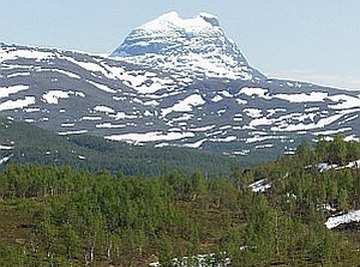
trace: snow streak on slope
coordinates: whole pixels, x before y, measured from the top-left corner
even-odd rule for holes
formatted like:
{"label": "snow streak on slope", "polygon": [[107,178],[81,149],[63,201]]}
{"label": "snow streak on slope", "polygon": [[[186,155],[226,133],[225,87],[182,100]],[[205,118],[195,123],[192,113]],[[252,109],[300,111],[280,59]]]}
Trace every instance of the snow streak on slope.
{"label": "snow streak on slope", "polygon": [[35,103],[35,97],[31,96],[26,96],[25,98],[14,100],[8,100],[4,102],[0,103],[0,111],[12,110],[19,109],[23,108]]}
{"label": "snow streak on slope", "polygon": [[0,165],[2,165],[9,161],[12,157],[14,155],[12,155],[2,158],[0,158]]}
{"label": "snow streak on slope", "polygon": [[14,85],[12,86],[4,87],[0,87],[0,98],[4,98],[9,96],[9,95],[17,93],[21,91],[23,91],[29,89],[29,86],[27,85]]}
{"label": "snow streak on slope", "polygon": [[190,132],[181,133],[179,132],[172,132],[168,133],[158,132],[148,132],[144,133],[132,133],[121,135],[117,135],[109,136],[105,137],[106,139],[116,141],[124,141],[137,144],[139,143],[161,141],[170,141],[174,140],[183,139],[187,137],[194,137],[194,134]]}

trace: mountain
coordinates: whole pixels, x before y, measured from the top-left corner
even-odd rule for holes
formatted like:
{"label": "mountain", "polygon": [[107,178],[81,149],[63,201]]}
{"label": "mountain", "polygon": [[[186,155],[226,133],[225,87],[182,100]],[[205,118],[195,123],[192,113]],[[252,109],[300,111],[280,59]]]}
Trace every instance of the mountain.
{"label": "mountain", "polygon": [[55,132],[62,136],[89,134],[103,137],[107,140],[157,147],[172,146],[216,151],[233,156],[241,155],[264,159],[273,158],[280,153],[291,153],[304,140],[314,140],[320,135],[344,134],[347,140],[357,140],[360,127],[359,113],[360,109],[360,91],[341,90],[303,82],[268,78],[250,65],[234,42],[227,38],[216,16],[203,13],[194,18],[182,19],[174,11],[153,20],[131,31],[122,44],[109,57],[81,52],[35,47],[0,44],[0,116],[36,125]]}
{"label": "mountain", "polygon": [[228,39],[223,31],[217,18],[211,14],[201,13],[196,18],[184,19],[180,18],[178,13],[174,12],[169,12],[133,30],[126,38],[122,45],[113,52],[111,56],[117,56],[123,58],[128,62],[140,65],[167,71],[183,75],[193,78],[221,78],[246,80],[259,79],[263,80],[265,77],[251,67],[234,42]]}

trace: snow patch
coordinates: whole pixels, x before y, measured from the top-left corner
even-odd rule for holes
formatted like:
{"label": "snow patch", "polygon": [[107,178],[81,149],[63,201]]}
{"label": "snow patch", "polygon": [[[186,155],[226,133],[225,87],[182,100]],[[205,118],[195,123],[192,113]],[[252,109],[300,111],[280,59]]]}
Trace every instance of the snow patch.
{"label": "snow patch", "polygon": [[262,144],[264,145],[259,145],[255,146],[255,149],[260,149],[271,148],[275,145],[271,144]]}
{"label": "snow patch", "polygon": [[102,117],[96,116],[84,116],[80,119],[86,121],[97,121],[102,120]]}
{"label": "snow patch", "polygon": [[13,156],[14,155],[10,155],[10,156],[5,157],[1,159],[0,160],[0,165],[2,165],[8,162]]}
{"label": "snow patch", "polygon": [[312,102],[322,102],[328,97],[328,93],[320,92],[312,92],[309,94],[302,93],[298,94],[277,94],[272,97],[275,98],[287,101],[291,103],[295,103]]}
{"label": "snow patch", "polygon": [[216,103],[221,101],[222,99],[223,101],[223,97],[219,95],[214,96],[211,100],[211,101]]}
{"label": "snow patch", "polygon": [[103,124],[98,124],[97,123],[96,128],[103,129],[112,129],[123,128],[127,126],[123,124],[117,124],[105,123],[101,123]]}
{"label": "snow patch", "polygon": [[63,123],[62,122],[61,127],[73,127],[76,125],[73,123]]}
{"label": "snow patch", "polygon": [[22,110],[26,113],[30,113],[39,112],[40,110],[40,108],[36,107],[28,107],[30,108],[25,108]]}
{"label": "snow patch", "polygon": [[257,181],[249,185],[249,186],[253,192],[259,193],[258,192],[262,193],[271,188],[271,186],[270,184],[266,182],[266,179],[262,179],[262,180]]}
{"label": "snow patch", "polygon": [[268,89],[260,88],[255,88],[245,87],[241,89],[238,94],[244,94],[248,96],[253,97],[257,96],[264,99],[269,100],[273,98],[269,96]]}
{"label": "snow patch", "polygon": [[55,54],[50,52],[45,52],[39,51],[35,48],[27,49],[15,49],[10,48],[9,50],[7,49],[0,49],[0,63],[7,60],[13,60],[21,58],[30,59],[35,59],[37,63],[38,62],[55,57]]}
{"label": "snow patch", "polygon": [[70,71],[68,71],[60,69],[55,69],[55,68],[53,69],[41,69],[37,71],[40,72],[47,72],[45,71],[52,72],[56,72],[64,75],[74,79],[81,79],[81,76],[77,74]]}
{"label": "snow patch", "polygon": [[112,93],[113,94],[117,92],[116,90],[112,89],[107,86],[103,84],[97,83],[89,80],[85,80],[89,83],[99,89],[108,93]]}
{"label": "snow patch", "polygon": [[360,222],[360,210],[355,210],[357,211],[351,211],[345,214],[328,218],[326,222],[325,221],[325,225],[328,229],[332,229],[337,227],[343,224],[346,224],[354,222]]}
{"label": "snow patch", "polygon": [[313,134],[317,136],[322,135],[332,135],[340,133],[344,133],[345,132],[350,131],[353,129],[350,127],[344,127],[346,128],[342,128],[334,130],[329,130],[321,131],[313,133]]}
{"label": "snow patch", "polygon": [[115,110],[107,106],[97,105],[99,106],[95,106],[93,110],[97,112],[108,114],[114,114],[115,112]]}
{"label": "snow patch", "polygon": [[14,94],[19,92],[22,91],[28,90],[30,87],[27,85],[14,85],[12,86],[4,87],[0,87],[0,99],[2,98],[9,97],[10,94]]}
{"label": "snow patch", "polygon": [[253,118],[258,118],[262,117],[262,111],[260,109],[252,108],[247,108],[243,110],[248,117]]}
{"label": "snow patch", "polygon": [[60,136],[75,135],[84,134],[88,132],[88,130],[75,130],[77,131],[72,131],[58,132],[59,137]]}
{"label": "snow patch", "polygon": [[208,126],[204,126],[196,128],[191,128],[190,131],[195,132],[205,132],[213,129],[217,126],[215,125],[206,125]]}
{"label": "snow patch", "polygon": [[164,141],[169,141],[182,139],[196,136],[191,132],[174,132],[166,133],[159,131],[153,131],[155,132],[135,133],[131,133],[127,134],[117,135],[106,136],[105,139],[115,141],[123,141],[137,144],[145,142]]}
{"label": "snow patch", "polygon": [[348,95],[342,94],[338,95],[330,96],[327,98],[334,102],[339,102],[338,104],[334,105],[329,105],[329,107],[336,110],[340,110],[354,108],[358,108],[360,105],[360,98]]}
{"label": "snow patch", "polygon": [[129,115],[124,112],[117,112],[116,114],[110,115],[108,116],[114,119],[115,120],[131,119],[135,119],[138,117],[135,115]]}
{"label": "snow patch", "polygon": [[207,141],[207,139],[202,139],[198,141],[193,143],[187,143],[182,145],[183,147],[190,148],[199,148],[201,147],[203,143]]}
{"label": "snow patch", "polygon": [[0,103],[0,111],[10,110],[19,109],[26,107],[30,105],[35,104],[35,97],[33,96],[26,96],[26,97],[22,99],[12,100],[8,100],[4,102]]}
{"label": "snow patch", "polygon": [[228,137],[220,138],[213,138],[209,140],[212,142],[232,142],[237,140],[237,137],[235,136],[226,136]]}
{"label": "snow patch", "polygon": [[51,90],[42,95],[42,100],[47,103],[49,104],[53,104],[57,105],[58,104],[60,99],[66,99],[70,98],[71,95],[79,96],[80,97],[85,97],[85,94],[81,92],[68,91],[58,90]]}
{"label": "snow patch", "polygon": [[12,78],[19,77],[30,76],[30,72],[17,72],[19,73],[15,73],[9,74],[5,77],[7,78]]}
{"label": "snow patch", "polygon": [[5,145],[0,145],[0,150],[11,150],[15,148],[13,146]]}
{"label": "snow patch", "polygon": [[161,110],[163,118],[164,117],[173,112],[188,112],[192,111],[194,107],[201,106],[205,104],[205,100],[198,94],[193,94],[180,101],[171,107],[165,108]]}

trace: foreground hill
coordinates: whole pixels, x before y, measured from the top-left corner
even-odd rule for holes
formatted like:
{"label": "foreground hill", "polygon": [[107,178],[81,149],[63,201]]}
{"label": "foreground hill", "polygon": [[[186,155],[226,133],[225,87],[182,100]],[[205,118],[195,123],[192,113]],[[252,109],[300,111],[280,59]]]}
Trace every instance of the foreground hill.
{"label": "foreground hill", "polygon": [[359,91],[346,91],[303,82],[268,78],[250,65],[238,48],[226,35],[215,15],[202,14],[194,18],[183,19],[177,13],[171,12],[134,29],[110,57],[80,52],[34,47],[0,44],[0,115],[9,116],[18,121],[24,121],[50,130],[62,135],[80,135],[86,133],[101,136],[105,139],[155,147],[172,146],[216,151],[227,154],[257,157],[257,155],[277,155],[281,153],[290,153],[305,139],[310,141],[320,135],[332,135],[343,132],[349,140],[357,140],[360,124],[358,113],[360,104]]}
{"label": "foreground hill", "polygon": [[242,172],[237,168],[228,178],[209,180],[199,173],[186,176],[176,173],[150,178],[115,176],[108,173],[94,174],[78,172],[68,168],[37,166],[20,167],[11,164],[0,174],[0,236],[0,266],[149,266],[196,266],[212,266],[216,262],[218,266],[358,266],[360,262],[359,252],[360,246],[360,205],[358,197],[360,193],[359,162],[353,160],[360,157],[360,144],[349,145],[338,136],[331,145],[322,141],[314,151],[303,145],[296,155],[283,158],[250,171]]}

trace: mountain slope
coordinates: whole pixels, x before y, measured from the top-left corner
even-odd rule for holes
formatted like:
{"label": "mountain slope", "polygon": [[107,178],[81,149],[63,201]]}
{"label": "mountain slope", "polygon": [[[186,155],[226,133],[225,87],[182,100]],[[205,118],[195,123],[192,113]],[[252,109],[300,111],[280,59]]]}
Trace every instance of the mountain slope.
{"label": "mountain slope", "polygon": [[211,178],[223,175],[229,174],[233,165],[238,164],[238,160],[208,152],[179,148],[159,148],[137,147],[126,144],[109,142],[99,137],[85,135],[81,136],[58,136],[53,133],[26,123],[16,122],[0,118],[0,168],[10,163],[16,163],[26,165],[33,163],[50,165],[48,164],[54,164],[60,166],[70,166],[79,170],[85,170],[93,172],[102,171],[109,171],[113,173],[121,173],[127,175],[137,176],[142,175],[151,176],[164,174],[176,170],[189,174],[198,171],[205,173]]}
{"label": "mountain slope", "polygon": [[235,44],[226,37],[217,19],[210,14],[203,14],[191,19],[182,19],[175,13],[169,13],[133,30],[111,58],[86,53],[43,48],[0,44],[0,115],[31,123],[56,132],[60,135],[77,135],[86,133],[101,136],[111,140],[156,147],[173,146],[216,151],[231,155],[251,156],[268,155],[273,158],[279,153],[292,153],[302,140],[311,140],[320,135],[344,134],[348,140],[357,139],[360,128],[359,112],[360,108],[360,91],[346,91],[303,82],[267,78],[250,65]]}

